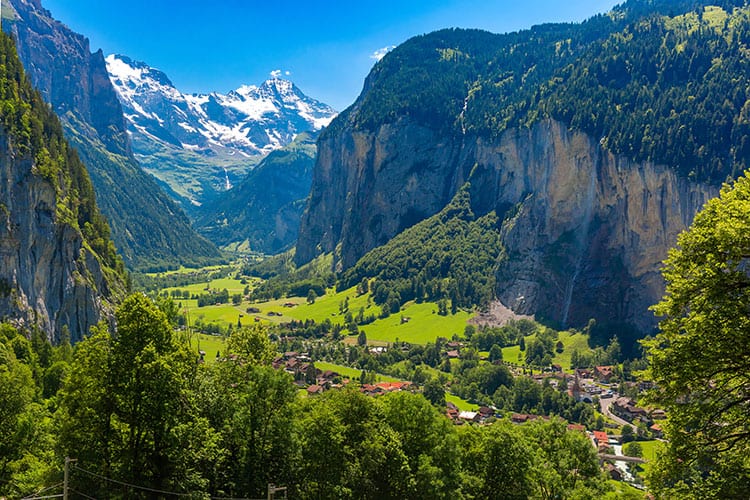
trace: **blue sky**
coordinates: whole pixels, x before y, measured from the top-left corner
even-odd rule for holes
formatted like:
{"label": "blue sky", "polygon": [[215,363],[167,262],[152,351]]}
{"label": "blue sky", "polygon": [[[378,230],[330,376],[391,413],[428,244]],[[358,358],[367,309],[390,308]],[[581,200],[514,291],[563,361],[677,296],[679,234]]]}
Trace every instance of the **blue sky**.
{"label": "blue sky", "polygon": [[363,81],[375,61],[373,54],[379,49],[399,44],[412,36],[447,27],[479,28],[498,33],[520,30],[539,23],[581,21],[597,13],[606,12],[619,2],[610,0],[575,0],[566,2],[558,0],[372,0],[328,1],[182,0],[130,0],[117,2],[97,0],[42,0],[43,6],[52,12],[53,16],[90,39],[92,50],[102,49],[105,53],[120,53],[163,70],[182,92],[226,92],[243,84],[261,84],[273,70],[281,70],[307,94],[341,110],[353,102],[361,90]]}

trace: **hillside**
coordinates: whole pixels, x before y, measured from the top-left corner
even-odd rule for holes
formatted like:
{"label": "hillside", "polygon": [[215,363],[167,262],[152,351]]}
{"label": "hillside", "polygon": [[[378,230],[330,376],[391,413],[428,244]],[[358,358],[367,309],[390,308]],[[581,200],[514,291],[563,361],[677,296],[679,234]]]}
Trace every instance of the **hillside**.
{"label": "hillside", "polygon": [[109,226],[97,207],[92,185],[85,167],[65,140],[60,122],[26,78],[11,38],[0,33],[0,169],[0,316],[26,328],[39,327],[50,340],[59,340],[65,330],[69,340],[79,340],[101,319],[111,316],[114,302],[124,294],[126,277],[123,265],[110,238]]}
{"label": "hillside", "polygon": [[213,245],[195,233],[183,211],[165,195],[152,177],[142,171],[132,152],[121,107],[107,73],[102,51],[91,53],[88,40],[52,18],[38,1],[12,0],[3,10],[3,27],[17,39],[19,56],[31,81],[60,118],[67,138],[78,151],[89,172],[103,213],[110,221],[113,239],[126,264],[132,268],[160,267],[182,263],[202,263],[217,259],[220,255]]}
{"label": "hillside", "polygon": [[445,30],[413,38],[392,51],[370,71],[361,96],[322,133],[308,206],[303,218],[295,259],[301,264],[321,253],[334,253],[336,270],[350,269],[369,251],[390,241],[397,234],[443,209],[466,182],[471,184],[472,209],[480,217],[493,211],[505,221],[501,239],[509,257],[495,271],[495,295],[516,312],[536,315],[559,325],[583,325],[592,317],[615,331],[650,331],[656,323],[648,309],[663,293],[663,281],[658,271],[667,251],[704,202],[718,193],[718,184],[746,168],[748,132],[745,122],[748,72],[745,55],[750,11],[742,2],[685,2],[631,1],[580,24],[545,25],[501,36],[474,30]]}
{"label": "hillside", "polygon": [[301,133],[287,146],[270,153],[244,179],[223,195],[207,205],[197,219],[196,226],[199,232],[218,245],[244,249],[269,254],[275,254],[287,249],[296,242],[300,221],[310,187],[316,152],[315,142],[317,134]]}

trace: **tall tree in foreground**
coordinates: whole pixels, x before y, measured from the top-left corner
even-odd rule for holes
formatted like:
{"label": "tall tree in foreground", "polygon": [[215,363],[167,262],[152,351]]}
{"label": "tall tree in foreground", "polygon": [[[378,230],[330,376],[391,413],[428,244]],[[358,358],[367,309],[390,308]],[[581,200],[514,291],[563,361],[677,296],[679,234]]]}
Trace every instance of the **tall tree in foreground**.
{"label": "tall tree in foreground", "polygon": [[[175,491],[201,491],[207,486],[199,471],[202,465],[212,461],[214,434],[209,428],[206,420],[198,417],[191,382],[196,378],[197,359],[188,346],[175,341],[165,315],[145,296],[137,294],[126,299],[117,311],[117,330],[111,335],[104,326],[77,347],[71,373],[63,387],[58,413],[59,453],[78,459],[78,466],[99,475],[144,487]],[[75,476],[76,482],[84,491],[101,493],[110,492],[115,488],[111,482],[79,470]],[[123,489],[123,494],[133,497],[134,489]]]}
{"label": "tall tree in foreground", "polygon": [[696,217],[690,229],[679,236],[677,247],[670,252],[663,271],[668,286],[663,300],[653,308],[656,313],[664,317],[660,325],[660,334],[645,343],[650,361],[650,373],[659,388],[652,395],[653,402],[666,408],[670,417],[666,429],[669,442],[668,450],[654,469],[650,485],[661,497],[708,498],[748,498],[750,494],[750,179],[741,176],[732,187],[724,185],[719,198],[710,201]]}

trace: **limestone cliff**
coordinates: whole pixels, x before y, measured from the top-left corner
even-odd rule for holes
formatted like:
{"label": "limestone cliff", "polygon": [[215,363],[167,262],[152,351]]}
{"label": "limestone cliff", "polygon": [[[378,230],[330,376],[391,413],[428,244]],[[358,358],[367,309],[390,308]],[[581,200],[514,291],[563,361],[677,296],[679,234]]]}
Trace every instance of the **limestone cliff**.
{"label": "limestone cliff", "polygon": [[112,295],[98,258],[84,244],[81,233],[70,224],[60,223],[56,213],[58,198],[54,185],[35,173],[35,163],[28,157],[20,157],[4,131],[0,131],[0,282],[0,318],[9,319],[22,326],[38,326],[52,338],[58,338],[62,328],[67,327],[73,341],[79,340],[99,320],[108,306],[105,298]]}
{"label": "limestone cliff", "polygon": [[123,264],[109,238],[109,227],[97,208],[91,183],[85,168],[74,151],[64,140],[62,127],[57,118],[26,79],[11,39],[2,33],[0,39],[0,166],[0,320],[8,320],[25,327],[39,327],[54,341],[65,328],[73,341],[79,340],[90,328],[111,311],[111,304],[125,289]]}
{"label": "limestone cliff", "polygon": [[684,230],[703,203],[718,193],[718,188],[691,182],[676,175],[673,170],[649,163],[635,163],[607,151],[594,139],[550,119],[528,128],[508,130],[496,139],[438,134],[405,118],[371,132],[347,129],[342,133],[329,135],[319,142],[319,152],[308,209],[304,217],[297,252],[300,261],[323,252],[335,252],[337,267],[347,269],[369,250],[386,242],[405,228],[440,210],[466,181],[470,181],[474,211],[479,214],[495,210],[504,217],[503,240],[508,256],[498,275],[497,295],[505,305],[522,314],[535,314],[563,325],[584,325],[592,316],[600,322],[632,325],[644,332],[656,323],[647,309],[664,292],[659,267],[680,231]]}

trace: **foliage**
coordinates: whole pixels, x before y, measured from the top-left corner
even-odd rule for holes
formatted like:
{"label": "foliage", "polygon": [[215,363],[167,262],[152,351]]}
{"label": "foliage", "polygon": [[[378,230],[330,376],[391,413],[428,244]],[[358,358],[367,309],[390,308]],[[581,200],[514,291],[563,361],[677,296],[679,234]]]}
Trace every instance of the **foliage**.
{"label": "foliage", "polygon": [[[346,288],[359,284],[366,278],[376,278],[370,286],[375,303],[383,305],[390,313],[409,300],[438,302],[442,299],[450,299],[454,315],[457,307],[469,307],[489,302],[494,295],[494,270],[503,256],[497,217],[494,212],[478,217],[472,212],[469,185],[465,185],[440,213],[404,231],[385,245],[371,251],[345,272],[340,281],[340,286]],[[447,315],[447,304],[442,307]]]}
{"label": "foliage", "polygon": [[3,33],[0,37],[0,118],[3,131],[10,135],[12,146],[20,157],[34,162],[33,174],[41,177],[54,188],[56,195],[55,219],[57,223],[68,225],[80,234],[84,241],[105,267],[111,269],[109,286],[115,291],[125,288],[124,266],[110,238],[110,227],[97,206],[94,190],[86,168],[79,158],[77,153],[65,139],[60,121],[38,92],[32,88],[18,59],[13,40]]}
{"label": "foliage", "polygon": [[[677,247],[670,252],[663,271],[667,284],[665,296],[653,309],[663,318],[658,336],[643,343],[648,351],[650,375],[657,385],[651,400],[666,409],[670,418],[665,432],[669,440],[669,451],[663,458],[673,464],[676,460],[683,465],[673,467],[670,475],[689,487],[712,484],[716,480],[711,471],[728,467],[737,472],[732,476],[739,482],[750,473],[750,463],[747,458],[750,447],[750,413],[748,409],[750,385],[750,319],[747,314],[750,297],[750,279],[746,262],[750,251],[750,180],[744,175],[732,187],[724,185],[719,198],[709,201],[695,219],[689,230],[680,235]],[[726,476],[724,487],[731,489],[736,480]]]}
{"label": "foliage", "polygon": [[[175,341],[165,316],[143,295],[132,295],[117,309],[117,333],[111,336],[104,326],[78,346],[70,376],[62,391],[59,411],[56,415],[59,427],[59,457],[72,456],[77,458],[81,467],[101,475],[151,488],[184,490],[204,487],[206,481],[193,468],[184,466],[193,461],[209,460],[214,448],[201,446],[201,442],[212,441],[212,432],[197,415],[189,382],[195,379],[196,357],[187,346]],[[76,488],[91,492],[107,492],[109,485],[89,476],[77,475]]]}
{"label": "foliage", "polygon": [[445,30],[412,38],[398,47],[375,65],[356,104],[340,115],[323,134],[334,134],[347,124],[371,131],[406,118],[446,135],[495,137],[512,127],[527,126],[545,118],[555,118],[598,139],[608,149],[636,160],[662,163],[695,180],[719,183],[746,169],[750,150],[750,130],[747,117],[748,60],[745,56],[750,38],[750,10],[743,0],[631,0],[614,8],[610,14],[596,16],[580,24],[545,24],[520,32],[497,35],[475,30]]}

